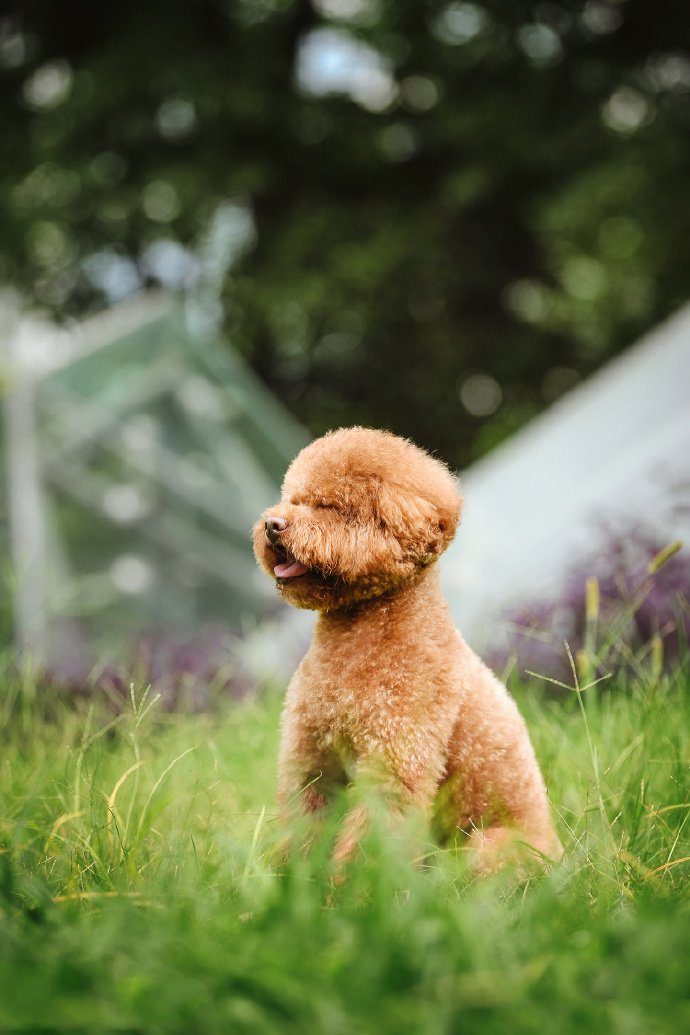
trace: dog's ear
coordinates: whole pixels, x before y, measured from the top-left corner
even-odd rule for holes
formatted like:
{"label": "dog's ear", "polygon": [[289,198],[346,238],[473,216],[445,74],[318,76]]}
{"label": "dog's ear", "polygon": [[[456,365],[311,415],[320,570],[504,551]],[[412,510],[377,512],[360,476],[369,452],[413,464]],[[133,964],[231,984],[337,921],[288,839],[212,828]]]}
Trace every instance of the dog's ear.
{"label": "dog's ear", "polygon": [[437,512],[437,523],[438,531],[442,541],[441,552],[448,546],[454,537],[460,521],[463,500],[457,483],[454,483],[452,494],[436,502]]}
{"label": "dog's ear", "polygon": [[435,519],[431,523],[427,547],[429,554],[441,555],[453,539],[459,521],[460,503],[453,511],[437,512]]}
{"label": "dog's ear", "polygon": [[439,521],[432,529],[432,534],[428,537],[427,548],[428,555],[434,555],[438,556],[444,552],[450,540],[446,537],[446,527],[443,521]]}
{"label": "dog's ear", "polygon": [[432,500],[419,494],[394,488],[384,483],[380,485],[376,497],[375,509],[379,523],[386,528],[415,555],[431,557],[442,554],[453,538],[458,522],[461,502],[459,493],[454,488],[442,497]]}
{"label": "dog's ear", "polygon": [[462,500],[457,483],[449,478],[447,484],[431,498],[421,498],[420,515],[424,516],[423,524],[425,539],[424,548],[430,558],[441,555],[449,545],[455,534],[459,522]]}

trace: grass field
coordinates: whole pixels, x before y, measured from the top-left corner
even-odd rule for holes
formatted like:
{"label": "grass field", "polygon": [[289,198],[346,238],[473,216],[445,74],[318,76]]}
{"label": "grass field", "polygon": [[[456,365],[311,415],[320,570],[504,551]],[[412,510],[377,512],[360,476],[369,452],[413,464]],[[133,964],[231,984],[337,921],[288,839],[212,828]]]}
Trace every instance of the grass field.
{"label": "grass field", "polygon": [[440,850],[430,842],[424,866],[409,865],[398,841],[374,833],[342,885],[333,886],[328,872],[328,830],[310,857],[276,865],[274,779],[280,697],[274,690],[245,703],[229,703],[213,716],[162,715],[140,690],[117,720],[96,702],[76,708],[59,704],[27,673],[2,677],[0,707],[0,1030],[255,1033],[430,1033],[615,1032],[627,1035],[690,1031],[690,678],[686,675],[615,682],[553,701],[529,684],[518,692],[546,777],[567,856],[550,874],[526,880],[511,872],[480,881],[467,870],[462,851]]}

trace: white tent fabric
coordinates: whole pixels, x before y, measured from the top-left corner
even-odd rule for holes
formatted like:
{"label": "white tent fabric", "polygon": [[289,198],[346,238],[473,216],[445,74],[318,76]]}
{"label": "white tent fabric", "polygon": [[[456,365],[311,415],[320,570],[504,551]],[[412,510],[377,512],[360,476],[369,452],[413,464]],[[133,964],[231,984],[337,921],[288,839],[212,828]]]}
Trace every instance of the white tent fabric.
{"label": "white tent fabric", "polygon": [[690,309],[689,305],[560,401],[460,477],[466,503],[458,536],[443,561],[443,585],[459,626],[479,646],[485,646],[500,636],[500,614],[526,601],[557,594],[568,570],[596,549],[601,525],[626,527],[640,520],[655,529],[660,539],[690,538],[690,514],[673,514],[671,504],[678,485],[690,486]]}

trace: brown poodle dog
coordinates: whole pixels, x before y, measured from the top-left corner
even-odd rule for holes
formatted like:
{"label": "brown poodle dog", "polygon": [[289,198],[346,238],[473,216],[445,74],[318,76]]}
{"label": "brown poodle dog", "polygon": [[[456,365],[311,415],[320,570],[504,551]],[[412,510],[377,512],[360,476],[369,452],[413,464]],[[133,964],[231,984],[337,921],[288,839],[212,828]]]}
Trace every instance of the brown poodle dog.
{"label": "brown poodle dog", "polygon": [[[370,774],[385,789],[393,814],[415,806],[435,814],[446,830],[469,834],[477,868],[489,872],[530,845],[537,857],[559,858],[562,850],[551,823],[544,784],[523,720],[506,689],[463,640],[454,626],[440,588],[436,561],[452,540],[459,520],[461,498],[456,481],[445,466],[408,441],[385,432],[357,427],[333,431],[303,449],[286,472],[280,503],[265,512],[253,532],[256,557],[288,603],[320,612],[312,643],[290,683],[285,704],[279,770],[279,799],[282,811],[320,812],[336,788]],[[366,823],[366,808],[360,804],[348,815],[334,855],[341,860],[351,853]]]}

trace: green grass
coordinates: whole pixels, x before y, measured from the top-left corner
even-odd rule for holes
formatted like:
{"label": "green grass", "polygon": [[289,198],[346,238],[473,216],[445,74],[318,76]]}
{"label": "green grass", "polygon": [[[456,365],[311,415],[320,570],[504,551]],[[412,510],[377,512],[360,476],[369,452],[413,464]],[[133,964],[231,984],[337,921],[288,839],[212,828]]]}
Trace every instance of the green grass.
{"label": "green grass", "polygon": [[0,1030],[249,1033],[485,1033],[562,1032],[676,1033],[690,1029],[690,779],[690,680],[685,676],[592,689],[557,701],[544,699],[532,685],[518,693],[547,779],[567,857],[550,874],[525,880],[510,872],[489,880],[472,877],[462,852],[430,848],[424,867],[408,865],[399,841],[374,833],[342,885],[333,886],[328,865],[329,830],[310,856],[275,865],[274,778],[280,698],[274,692],[208,716],[163,716],[140,694],[116,722],[97,703],[90,709],[49,703],[28,672],[22,679],[4,677],[0,706]]}

